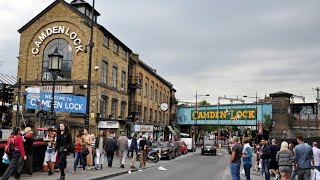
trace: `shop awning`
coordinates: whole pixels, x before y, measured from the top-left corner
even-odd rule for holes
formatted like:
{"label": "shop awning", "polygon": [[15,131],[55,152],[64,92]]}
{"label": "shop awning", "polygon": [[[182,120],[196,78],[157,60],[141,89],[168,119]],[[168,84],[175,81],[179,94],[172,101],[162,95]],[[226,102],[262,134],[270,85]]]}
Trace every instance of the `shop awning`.
{"label": "shop awning", "polygon": [[170,126],[167,126],[169,130],[171,133],[171,134],[176,135],[177,135],[176,131]]}
{"label": "shop awning", "polygon": [[178,128],[174,126],[173,125],[173,129],[174,129],[176,133],[181,134],[180,130]]}

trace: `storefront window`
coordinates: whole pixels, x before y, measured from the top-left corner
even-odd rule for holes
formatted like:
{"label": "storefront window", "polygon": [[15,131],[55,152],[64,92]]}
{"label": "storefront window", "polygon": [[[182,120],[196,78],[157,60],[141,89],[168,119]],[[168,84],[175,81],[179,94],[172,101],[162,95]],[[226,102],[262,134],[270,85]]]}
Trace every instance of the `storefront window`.
{"label": "storefront window", "polygon": [[52,75],[48,68],[49,60],[48,55],[53,53],[57,46],[59,54],[63,55],[62,66],[62,68],[60,72],[59,72],[56,80],[58,81],[71,80],[72,59],[72,46],[65,39],[61,39],[59,38],[53,40],[48,43],[44,50],[43,62],[42,67],[42,80],[47,81],[51,81],[52,79]]}

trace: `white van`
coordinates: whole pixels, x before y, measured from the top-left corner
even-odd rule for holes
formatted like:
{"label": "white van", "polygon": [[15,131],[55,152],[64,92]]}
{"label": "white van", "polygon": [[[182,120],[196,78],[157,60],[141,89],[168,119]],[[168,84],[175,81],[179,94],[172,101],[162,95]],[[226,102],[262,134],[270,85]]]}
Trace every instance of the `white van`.
{"label": "white van", "polygon": [[195,152],[196,150],[196,145],[194,139],[191,137],[189,136],[191,135],[184,133],[179,134],[181,135],[181,141],[184,141],[186,143],[188,151],[190,151]]}

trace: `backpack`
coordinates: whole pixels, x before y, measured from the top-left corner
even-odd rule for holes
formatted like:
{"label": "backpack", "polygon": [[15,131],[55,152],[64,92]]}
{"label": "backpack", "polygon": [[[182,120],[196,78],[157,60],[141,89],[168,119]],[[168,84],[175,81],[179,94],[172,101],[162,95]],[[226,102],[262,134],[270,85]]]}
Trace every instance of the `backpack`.
{"label": "backpack", "polygon": [[11,136],[8,140],[8,142],[6,146],[5,147],[5,153],[9,154],[13,153],[15,149],[14,148],[14,142],[15,136],[12,138]]}

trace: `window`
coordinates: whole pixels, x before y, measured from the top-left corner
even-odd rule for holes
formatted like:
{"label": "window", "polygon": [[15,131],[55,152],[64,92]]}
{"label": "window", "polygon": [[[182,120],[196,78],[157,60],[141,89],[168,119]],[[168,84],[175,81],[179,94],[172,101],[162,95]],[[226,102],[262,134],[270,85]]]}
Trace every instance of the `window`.
{"label": "window", "polygon": [[104,45],[107,47],[109,47],[109,38],[106,36],[104,36],[103,46]]}
{"label": "window", "polygon": [[158,113],[155,109],[154,115],[155,117],[154,118],[154,122],[158,122]]}
{"label": "window", "polygon": [[148,119],[151,123],[153,120],[153,112],[151,108],[149,111],[149,119]]}
{"label": "window", "polygon": [[101,117],[107,117],[107,104],[108,98],[106,97],[101,97],[100,102],[100,113]]}
{"label": "window", "polygon": [[127,52],[124,50],[122,50],[122,58],[126,60],[127,58]]}
{"label": "window", "polygon": [[161,103],[162,97],[162,93],[160,92],[159,99]]}
{"label": "window", "polygon": [[121,90],[125,90],[126,78],[126,72],[122,71],[121,80]]}
{"label": "window", "polygon": [[106,84],[107,82],[107,76],[108,70],[108,66],[107,62],[103,61],[102,62],[102,77],[101,82]]}
{"label": "window", "polygon": [[153,100],[153,87],[151,85],[150,90],[149,94],[151,100],[152,98]]}
{"label": "window", "polygon": [[119,46],[115,43],[114,42],[113,49],[114,53],[118,54],[119,50]]}
{"label": "window", "polygon": [[169,96],[167,96],[167,101],[166,101],[169,105]]}
{"label": "window", "polygon": [[144,92],[144,96],[147,97],[147,94],[148,90],[147,89],[148,85],[149,84],[145,83]]}
{"label": "window", "polygon": [[155,101],[159,102],[158,101],[158,91],[159,90],[155,89]]}
{"label": "window", "polygon": [[148,115],[148,110],[145,106],[144,111],[144,121],[147,121]]}
{"label": "window", "polygon": [[117,67],[113,66],[112,73],[112,87],[118,88],[117,87],[117,69],[118,71]]}
{"label": "window", "polygon": [[126,103],[124,100],[122,103],[121,101],[121,110],[120,115],[123,119],[125,117]]}
{"label": "window", "polygon": [[116,118],[117,114],[117,106],[118,100],[116,99],[112,99],[111,110],[111,116],[114,118]]}
{"label": "window", "polygon": [[57,75],[56,81],[70,80],[71,78],[72,58],[72,46],[65,39],[57,38],[59,39],[54,39],[47,44],[44,50],[43,60],[42,69],[42,80],[49,81],[53,80],[52,79],[52,75],[48,68],[49,63],[49,59],[48,55],[53,53],[56,48],[58,49],[59,54],[63,55],[62,64],[62,68],[61,70]]}

